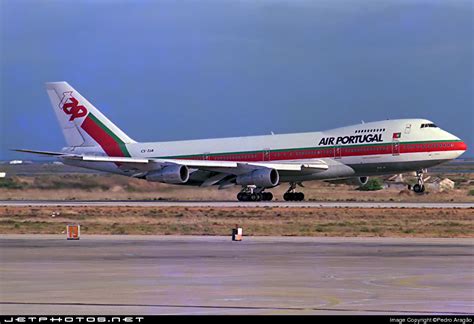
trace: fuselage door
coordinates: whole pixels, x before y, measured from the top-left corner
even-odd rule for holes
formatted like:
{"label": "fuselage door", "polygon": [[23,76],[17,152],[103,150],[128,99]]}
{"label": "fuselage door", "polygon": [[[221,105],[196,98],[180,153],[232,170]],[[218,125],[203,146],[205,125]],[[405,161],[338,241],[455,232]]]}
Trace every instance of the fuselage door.
{"label": "fuselage door", "polygon": [[400,155],[400,145],[399,141],[394,139],[392,143],[392,155],[397,156],[395,155]]}
{"label": "fuselage door", "polygon": [[210,152],[207,152],[203,154],[203,160],[210,160]]}
{"label": "fuselage door", "polygon": [[409,134],[411,130],[411,124],[406,124],[405,131],[404,130],[405,134]]}
{"label": "fuselage door", "polygon": [[265,148],[263,151],[263,161],[270,161],[270,150],[269,148]]}
{"label": "fuselage door", "polygon": [[336,146],[334,149],[334,158],[336,159],[340,159],[342,155],[342,150],[341,146]]}

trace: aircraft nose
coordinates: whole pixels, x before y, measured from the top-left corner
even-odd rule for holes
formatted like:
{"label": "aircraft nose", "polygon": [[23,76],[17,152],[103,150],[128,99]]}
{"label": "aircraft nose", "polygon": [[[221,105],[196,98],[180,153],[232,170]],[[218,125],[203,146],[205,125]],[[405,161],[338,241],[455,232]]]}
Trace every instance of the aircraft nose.
{"label": "aircraft nose", "polygon": [[466,151],[467,149],[467,144],[463,141],[462,140],[459,144],[459,150]]}

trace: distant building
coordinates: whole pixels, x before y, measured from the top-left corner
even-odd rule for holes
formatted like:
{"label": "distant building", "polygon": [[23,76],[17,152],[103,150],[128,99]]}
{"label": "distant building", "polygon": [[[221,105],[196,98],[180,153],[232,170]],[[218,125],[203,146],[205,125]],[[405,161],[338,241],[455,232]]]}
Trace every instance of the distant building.
{"label": "distant building", "polygon": [[16,164],[23,164],[23,161],[21,160],[12,160],[8,163],[13,165]]}

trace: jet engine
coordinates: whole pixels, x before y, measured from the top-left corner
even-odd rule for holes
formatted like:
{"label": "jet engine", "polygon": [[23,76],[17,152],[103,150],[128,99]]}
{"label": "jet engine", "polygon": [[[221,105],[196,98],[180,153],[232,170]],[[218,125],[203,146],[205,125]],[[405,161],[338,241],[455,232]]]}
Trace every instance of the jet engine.
{"label": "jet engine", "polygon": [[263,169],[258,169],[243,175],[238,176],[236,179],[236,183],[240,185],[254,185],[258,187],[268,188],[277,186],[279,182],[279,174],[277,170],[268,168],[261,168]]}
{"label": "jet engine", "polygon": [[359,177],[358,179],[358,183],[362,186],[366,184],[367,184],[367,183],[369,179],[370,178],[366,176],[364,177]]}
{"label": "jet engine", "polygon": [[160,182],[172,184],[182,184],[186,183],[189,179],[189,170],[186,166],[182,165],[170,165],[166,166],[159,170],[151,171],[145,176],[146,180],[154,182]]}

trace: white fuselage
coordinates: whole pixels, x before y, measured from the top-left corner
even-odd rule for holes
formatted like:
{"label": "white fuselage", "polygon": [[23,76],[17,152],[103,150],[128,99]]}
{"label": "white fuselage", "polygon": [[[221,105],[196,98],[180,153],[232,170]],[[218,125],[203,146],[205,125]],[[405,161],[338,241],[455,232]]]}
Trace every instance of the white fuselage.
{"label": "white fuselage", "polygon": [[[322,160],[330,166],[327,171],[298,175],[281,173],[281,181],[299,181],[321,179],[331,179],[395,173],[424,169],[455,158],[462,154],[466,149],[466,145],[457,137],[435,126],[430,121],[423,119],[401,119],[366,123],[319,132],[212,139],[181,141],[138,143],[125,144],[129,157],[144,158],[162,158],[248,162],[267,161],[303,162],[308,163],[317,160]],[[115,163],[103,163],[83,165],[78,161],[71,164],[110,172],[123,173]],[[66,152],[101,155],[105,153],[100,148],[76,147],[67,147]],[[433,125],[427,128],[421,125]],[[195,180],[199,182],[199,173]]]}

